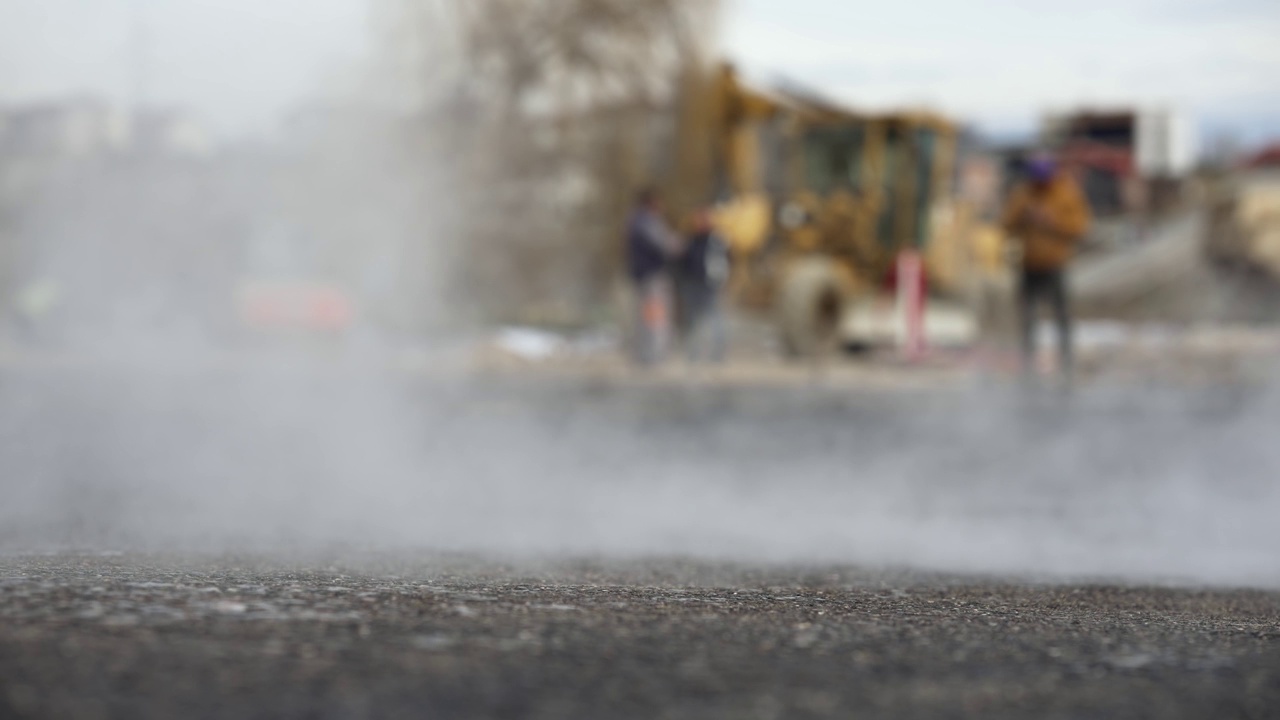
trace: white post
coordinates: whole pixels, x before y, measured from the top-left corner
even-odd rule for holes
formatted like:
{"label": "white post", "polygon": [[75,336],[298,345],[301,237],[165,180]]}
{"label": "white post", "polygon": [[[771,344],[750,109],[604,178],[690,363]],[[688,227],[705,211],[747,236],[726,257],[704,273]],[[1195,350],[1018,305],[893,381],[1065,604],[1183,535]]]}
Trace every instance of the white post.
{"label": "white post", "polygon": [[925,293],[923,260],[920,254],[913,250],[905,250],[899,254],[897,262],[897,301],[900,321],[899,328],[899,347],[903,357],[909,361],[919,360],[925,352]]}

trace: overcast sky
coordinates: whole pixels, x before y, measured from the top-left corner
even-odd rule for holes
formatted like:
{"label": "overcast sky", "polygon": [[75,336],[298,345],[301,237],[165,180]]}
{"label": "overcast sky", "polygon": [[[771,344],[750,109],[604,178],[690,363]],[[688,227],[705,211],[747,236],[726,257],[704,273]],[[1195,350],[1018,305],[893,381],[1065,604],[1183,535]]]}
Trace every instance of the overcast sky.
{"label": "overcast sky", "polygon": [[1085,104],[1162,104],[1183,108],[1208,125],[1235,124],[1255,135],[1269,127],[1280,136],[1280,0],[924,0],[866,3],[835,0],[739,0],[725,39],[731,52],[758,74],[784,73],[850,103],[880,106],[908,103],[935,106],[999,130],[1030,126],[1042,109]]}
{"label": "overcast sky", "polygon": [[55,97],[78,93],[101,94],[120,101],[132,102],[137,82],[135,44],[139,26],[146,28],[147,98],[154,103],[190,107],[209,119],[221,133],[269,128],[282,111],[338,76],[364,53],[369,29],[364,16],[365,0],[0,0],[0,102]]}
{"label": "overcast sky", "polygon": [[[1280,0],[922,0],[872,3],[849,0],[735,0],[723,32],[726,51],[757,78],[786,76],[850,103],[863,106],[930,105],[1001,132],[1029,128],[1042,109],[1083,104],[1157,103],[1182,107],[1211,129],[1237,128],[1253,138],[1280,132]],[[88,92],[127,101],[137,82],[130,48],[139,12],[149,30],[148,96],[155,102],[192,107],[225,134],[269,128],[282,110],[338,78],[368,47],[364,0],[0,0],[0,102],[14,102]]]}

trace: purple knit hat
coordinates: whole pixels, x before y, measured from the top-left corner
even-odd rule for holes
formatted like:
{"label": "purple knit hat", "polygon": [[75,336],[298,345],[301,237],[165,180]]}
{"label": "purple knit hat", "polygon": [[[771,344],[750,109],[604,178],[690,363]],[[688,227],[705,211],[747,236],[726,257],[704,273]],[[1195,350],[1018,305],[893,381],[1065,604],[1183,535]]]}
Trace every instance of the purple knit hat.
{"label": "purple knit hat", "polygon": [[1051,156],[1041,154],[1031,157],[1026,164],[1026,169],[1028,177],[1035,182],[1047,182],[1055,176],[1058,168],[1058,164]]}

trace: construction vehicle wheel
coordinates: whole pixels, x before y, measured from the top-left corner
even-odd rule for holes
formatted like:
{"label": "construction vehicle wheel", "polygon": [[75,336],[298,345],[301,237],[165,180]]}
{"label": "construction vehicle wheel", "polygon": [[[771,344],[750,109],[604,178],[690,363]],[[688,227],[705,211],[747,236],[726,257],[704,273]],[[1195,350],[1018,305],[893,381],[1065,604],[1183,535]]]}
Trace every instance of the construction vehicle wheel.
{"label": "construction vehicle wheel", "polygon": [[838,335],[844,299],[839,272],[835,263],[828,258],[814,257],[794,261],[787,268],[780,284],[777,311],[777,319],[783,348],[791,357],[814,358],[831,353],[838,346]]}

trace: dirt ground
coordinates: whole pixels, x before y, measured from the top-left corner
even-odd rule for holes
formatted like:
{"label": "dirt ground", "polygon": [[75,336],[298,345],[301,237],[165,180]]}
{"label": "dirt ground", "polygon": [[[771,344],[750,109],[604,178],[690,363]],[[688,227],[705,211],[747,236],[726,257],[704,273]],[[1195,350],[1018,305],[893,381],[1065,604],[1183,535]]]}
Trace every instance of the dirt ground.
{"label": "dirt ground", "polygon": [[[969,347],[932,347],[924,357],[908,360],[892,349],[836,354],[816,360],[785,359],[777,346],[773,328],[757,319],[734,317],[730,358],[722,365],[690,364],[675,341],[665,363],[639,373],[624,357],[619,339],[610,335],[578,339],[530,329],[515,329],[545,343],[541,354],[532,354],[500,334],[479,343],[456,363],[470,371],[517,377],[528,376],[656,386],[695,383],[739,388],[821,386],[841,391],[905,390],[942,391],[960,389],[984,382],[999,383],[1016,381],[1021,369],[1021,355],[1013,326],[993,331]],[[1220,324],[1185,322],[1133,322],[1081,319],[1074,328],[1078,381],[1084,384],[1149,383],[1203,386],[1274,380],[1280,367],[1280,327],[1273,324]],[[1053,375],[1057,337],[1051,325],[1045,322],[1038,330],[1038,372],[1045,376]],[[417,363],[407,354],[399,366],[413,371],[430,363]]]}

